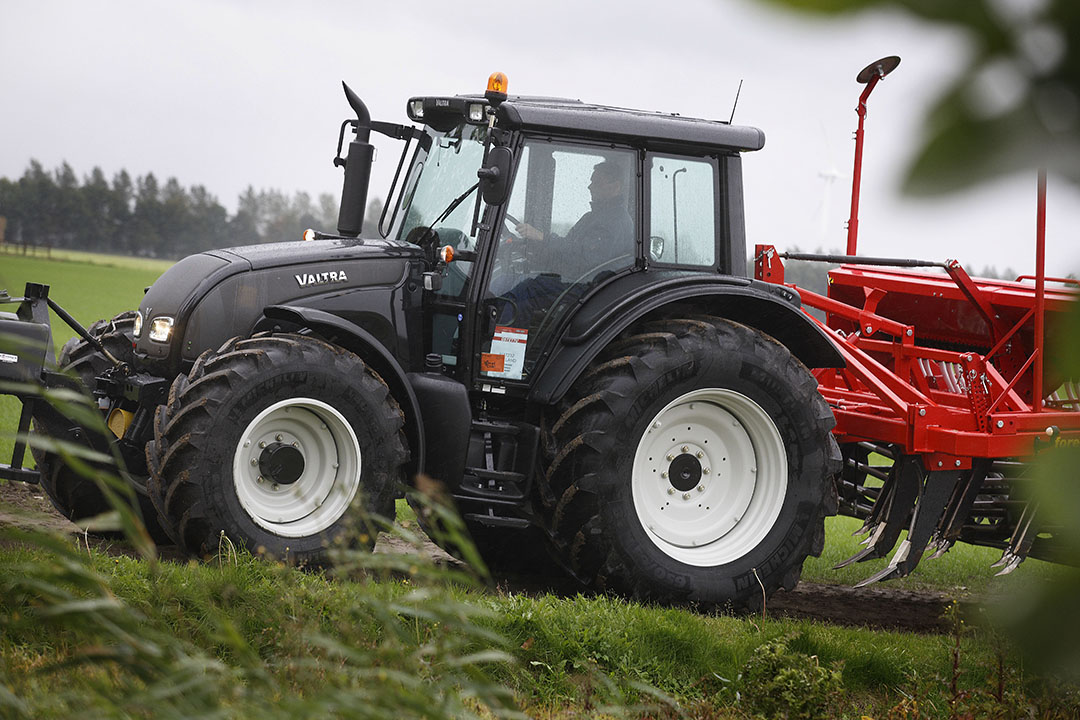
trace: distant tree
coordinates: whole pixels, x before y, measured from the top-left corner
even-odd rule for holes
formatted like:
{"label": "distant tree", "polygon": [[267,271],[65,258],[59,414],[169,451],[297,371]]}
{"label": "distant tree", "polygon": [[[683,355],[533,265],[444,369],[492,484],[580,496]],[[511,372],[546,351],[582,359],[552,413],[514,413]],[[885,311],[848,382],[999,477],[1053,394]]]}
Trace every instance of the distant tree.
{"label": "distant tree", "polygon": [[88,250],[100,251],[108,248],[110,241],[110,213],[112,190],[101,168],[95,166],[88,177],[84,179],[82,187],[77,190],[81,195],[85,213],[85,223],[77,234],[75,245]]}
{"label": "distant tree", "polygon": [[336,232],[339,203],[331,193],[323,193],[319,195],[319,219],[318,228],[326,232]]}
{"label": "distant tree", "polygon": [[364,237],[378,237],[380,233],[378,227],[380,218],[382,214],[384,205],[383,201],[380,198],[376,197],[368,201],[364,219],[363,228],[361,234]]}
{"label": "distant tree", "polygon": [[135,203],[131,226],[132,230],[131,235],[132,245],[126,250],[134,255],[155,257],[164,244],[159,232],[162,214],[159,186],[156,178],[151,172],[136,179]]}
{"label": "distant tree", "polygon": [[134,184],[126,170],[122,170],[113,177],[107,212],[107,222],[109,229],[110,239],[107,248],[113,252],[127,252],[134,246],[133,232]]}

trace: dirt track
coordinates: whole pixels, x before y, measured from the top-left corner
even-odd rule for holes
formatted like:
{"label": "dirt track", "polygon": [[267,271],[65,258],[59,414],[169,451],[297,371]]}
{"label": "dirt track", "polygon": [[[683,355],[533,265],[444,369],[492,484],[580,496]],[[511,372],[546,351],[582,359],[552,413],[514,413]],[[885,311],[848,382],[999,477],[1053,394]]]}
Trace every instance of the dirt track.
{"label": "dirt track", "polygon": [[[842,625],[872,627],[924,633],[943,632],[949,627],[943,616],[952,599],[943,593],[902,591],[883,586],[858,589],[846,586],[817,584],[803,582],[792,592],[779,591],[768,601],[768,615],[810,619]],[[16,483],[0,484],[0,526],[13,525],[63,533],[78,534],[79,529],[57,513],[38,487]],[[566,581],[517,577],[500,579],[499,589],[522,593],[551,592],[557,594],[576,594],[580,589]],[[413,548],[403,543],[382,539],[377,547],[377,552],[410,552]],[[423,550],[441,562],[457,562],[432,543]],[[179,558],[179,554],[171,548],[161,548],[164,559]],[[125,551],[110,542],[105,544],[110,552]]]}

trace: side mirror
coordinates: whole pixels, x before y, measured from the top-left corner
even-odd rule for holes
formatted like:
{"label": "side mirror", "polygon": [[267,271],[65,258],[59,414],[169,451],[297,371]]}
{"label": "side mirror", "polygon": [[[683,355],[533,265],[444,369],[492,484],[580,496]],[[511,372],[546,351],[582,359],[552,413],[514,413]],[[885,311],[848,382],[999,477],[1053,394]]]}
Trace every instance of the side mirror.
{"label": "side mirror", "polygon": [[490,149],[483,167],[477,171],[481,194],[485,203],[489,205],[500,205],[507,199],[510,183],[510,176],[513,158],[513,152],[507,147],[498,146]]}

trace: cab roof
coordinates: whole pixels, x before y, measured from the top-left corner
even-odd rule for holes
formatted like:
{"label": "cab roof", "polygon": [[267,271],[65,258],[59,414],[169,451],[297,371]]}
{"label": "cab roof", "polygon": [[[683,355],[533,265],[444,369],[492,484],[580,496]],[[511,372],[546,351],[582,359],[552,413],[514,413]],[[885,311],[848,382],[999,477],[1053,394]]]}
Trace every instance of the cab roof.
{"label": "cab roof", "polygon": [[734,125],[724,121],[708,120],[650,111],[644,111],[585,103],[578,100],[513,96],[498,108],[497,117],[500,125],[507,128],[545,131],[592,137],[663,141],[667,143],[715,147],[739,152],[760,150],[764,146],[765,138],[763,131],[755,127]]}
{"label": "cab roof", "polygon": [[[499,106],[496,114],[498,126],[503,128],[624,142],[683,146],[732,152],[756,151],[764,147],[765,137],[763,131],[755,127],[735,125],[722,121],[701,119],[666,113],[638,110],[586,103],[579,100],[545,97],[511,96]],[[471,124],[484,124],[482,113],[470,117],[470,109],[487,102],[482,95],[461,95],[452,97],[413,97],[409,101],[410,118],[436,126],[452,127],[464,118]],[[422,105],[424,111],[421,115],[413,111],[414,104]]]}

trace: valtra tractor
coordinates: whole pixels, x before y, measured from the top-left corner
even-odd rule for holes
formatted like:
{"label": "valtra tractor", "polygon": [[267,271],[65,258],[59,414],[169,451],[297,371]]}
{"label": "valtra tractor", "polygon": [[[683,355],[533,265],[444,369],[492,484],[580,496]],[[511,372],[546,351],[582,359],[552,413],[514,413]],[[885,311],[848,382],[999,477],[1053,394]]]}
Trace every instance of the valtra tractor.
{"label": "valtra tractor", "polygon": [[[342,123],[335,163],[346,171],[337,234],[308,231],[303,241],[206,252],[181,260],[148,289],[139,309],[82,329],[33,282],[0,321],[0,334],[25,340],[4,353],[0,379],[92,392],[110,430],[104,437],[24,391],[19,443],[0,477],[40,483],[61,512],[78,521],[106,509],[100,489],[50,453],[36,450],[37,471],[23,468],[27,430],[119,453],[150,530],[198,556],[216,551],[222,532],[238,545],[299,562],[317,562],[360,513],[392,516],[395,501],[421,473],[444,485],[485,559],[495,568],[529,572],[543,555],[588,587],[666,602],[753,608],[777,588],[795,586],[805,557],[822,552],[825,517],[840,510],[866,518],[872,541],[865,556],[882,556],[906,527],[911,550],[889,567],[903,575],[917,562],[923,533],[943,547],[956,539],[1007,546],[1010,560],[1040,550],[1047,533],[1011,490],[1051,419],[1058,437],[1080,437],[1072,406],[1034,390],[1061,378],[1024,381],[1023,353],[1043,346],[1042,315],[1073,301],[1070,292],[1012,283],[1008,313],[983,283],[967,279],[958,297],[938,295],[944,276],[888,281],[847,265],[836,275],[837,299],[817,299],[784,284],[776,250],[758,246],[759,279],[746,277],[741,154],[763,148],[764,135],[753,127],[548,98],[506,96],[506,78],[497,72],[483,95],[413,97],[406,105],[412,126],[372,121],[363,101],[344,88],[357,118]],[[360,238],[373,153],[371,131],[405,142],[376,239]],[[957,316],[967,335],[950,335],[953,326],[911,330],[888,313],[911,314],[904,298]],[[53,361],[47,311],[50,306],[79,333]],[[870,90],[894,65],[882,60],[859,75]],[[984,331],[964,303],[1005,318]],[[827,302],[828,322],[815,321],[800,306]],[[941,425],[968,417],[956,440]],[[876,379],[888,396],[875,404]]]}

